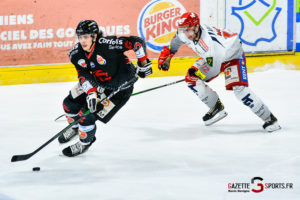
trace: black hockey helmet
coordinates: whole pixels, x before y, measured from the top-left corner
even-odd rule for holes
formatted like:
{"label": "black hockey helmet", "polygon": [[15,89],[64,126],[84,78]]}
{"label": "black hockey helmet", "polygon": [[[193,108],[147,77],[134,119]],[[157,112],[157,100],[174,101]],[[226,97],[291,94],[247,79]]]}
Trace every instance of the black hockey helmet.
{"label": "black hockey helmet", "polygon": [[82,20],[78,25],[76,29],[76,35],[78,36],[88,34],[98,34],[99,32],[99,28],[96,22],[97,21],[91,20]]}

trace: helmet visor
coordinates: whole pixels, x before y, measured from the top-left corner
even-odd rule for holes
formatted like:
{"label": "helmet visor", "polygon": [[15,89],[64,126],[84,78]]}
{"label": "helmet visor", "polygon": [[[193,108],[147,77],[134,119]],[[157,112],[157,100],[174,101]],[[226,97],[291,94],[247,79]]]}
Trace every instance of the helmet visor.
{"label": "helmet visor", "polygon": [[194,40],[196,36],[196,27],[191,27],[185,26],[183,27],[179,27],[178,30],[178,34],[181,40],[183,41],[190,40]]}
{"label": "helmet visor", "polygon": [[77,36],[79,41],[81,42],[82,41],[91,39],[93,36],[93,34],[81,34],[83,35],[79,35]]}

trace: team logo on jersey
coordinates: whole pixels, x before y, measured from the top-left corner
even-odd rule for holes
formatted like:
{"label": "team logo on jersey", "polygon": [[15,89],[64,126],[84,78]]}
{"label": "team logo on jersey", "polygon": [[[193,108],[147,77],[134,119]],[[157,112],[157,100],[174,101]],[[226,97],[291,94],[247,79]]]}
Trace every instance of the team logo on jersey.
{"label": "team logo on jersey", "polygon": [[181,15],[186,12],[186,10],[181,3],[176,0],[153,0],[147,4],[146,4],[140,13],[137,23],[137,29],[139,34],[146,42],[148,48],[152,51],[158,53],[162,50],[163,46],[168,46],[171,40],[175,34],[177,30],[178,26],[178,21]]}
{"label": "team logo on jersey", "polygon": [[211,57],[207,57],[206,60],[207,64],[212,67],[213,65],[213,58]]}
{"label": "team logo on jersey", "polygon": [[113,39],[101,38],[97,41],[101,44],[105,44],[116,45],[122,45],[123,43],[123,41],[119,39]]}
{"label": "team logo on jersey", "polygon": [[101,65],[105,65],[106,63],[106,61],[102,56],[98,55],[97,56],[97,62]]}
{"label": "team logo on jersey", "polygon": [[224,72],[225,74],[225,79],[227,79],[231,78],[231,68],[229,67],[230,68],[226,68]]}
{"label": "team logo on jersey", "polygon": [[[241,24],[241,28],[239,36],[242,42],[250,46],[257,46],[258,43],[263,41],[266,42],[272,42],[277,36],[275,28],[276,21],[282,9],[282,8],[276,6],[277,0],[268,1],[264,0],[257,0],[259,1],[254,0],[249,3],[249,1],[244,1],[240,0],[238,7],[232,7],[232,15],[236,16],[240,20]],[[255,32],[257,34],[252,34]]]}
{"label": "team logo on jersey", "polygon": [[90,62],[91,69],[92,68],[96,67],[94,66],[96,65],[92,62]]}
{"label": "team logo on jersey", "polygon": [[110,100],[106,100],[103,104],[104,107],[108,107],[110,104]]}
{"label": "team logo on jersey", "polygon": [[82,67],[86,68],[87,66],[87,65],[84,59],[80,59],[78,62],[78,64]]}

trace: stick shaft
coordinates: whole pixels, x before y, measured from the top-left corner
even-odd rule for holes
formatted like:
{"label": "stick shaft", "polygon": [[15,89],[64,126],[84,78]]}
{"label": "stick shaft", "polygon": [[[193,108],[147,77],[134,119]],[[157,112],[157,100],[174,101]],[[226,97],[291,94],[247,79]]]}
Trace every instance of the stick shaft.
{"label": "stick shaft", "polygon": [[133,96],[147,92],[158,89],[164,87],[176,84],[184,81],[186,79],[183,79],[173,82],[162,85],[155,87],[140,91],[132,94],[131,96]]}

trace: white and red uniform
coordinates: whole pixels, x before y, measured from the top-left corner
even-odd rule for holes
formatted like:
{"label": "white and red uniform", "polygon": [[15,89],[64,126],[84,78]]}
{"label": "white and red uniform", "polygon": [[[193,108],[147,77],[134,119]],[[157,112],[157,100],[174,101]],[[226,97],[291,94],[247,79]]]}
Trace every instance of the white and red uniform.
{"label": "white and red uniform", "polygon": [[175,54],[182,45],[185,44],[195,51],[200,57],[193,65],[192,68],[199,69],[200,73],[199,77],[191,77],[188,72],[186,79],[188,86],[200,99],[204,103],[210,108],[213,108],[219,98],[218,94],[209,87],[205,82],[209,82],[216,77],[223,71],[225,75],[225,84],[227,90],[233,90],[236,97],[252,110],[255,114],[265,121],[269,118],[271,113],[267,106],[248,88],[248,83],[246,62],[242,46],[237,33],[232,33],[228,31],[222,30],[205,25],[200,26],[201,32],[201,38],[197,41],[189,40],[185,34],[178,31],[172,40],[169,48],[171,54]]}
{"label": "white and red uniform", "polygon": [[[201,32],[201,38],[197,41],[192,41],[188,39],[184,34],[177,33],[171,42],[170,49],[170,53],[176,53],[180,46],[184,44],[188,45],[192,49],[201,57],[196,61],[193,66],[200,70],[202,75],[201,79],[206,82],[210,81],[217,76],[227,68],[229,67],[236,66],[233,73],[236,72],[239,77],[235,76],[235,80],[231,79],[231,80],[226,81],[226,88],[231,90],[233,85],[243,85],[248,86],[247,73],[244,54],[241,43],[238,37],[238,34],[208,26],[204,25],[200,26]],[[230,73],[227,69],[227,74],[229,77]]]}
{"label": "white and red uniform", "polygon": [[182,15],[178,21],[178,29],[176,34],[172,40],[169,47],[164,46],[160,54],[158,61],[158,69],[168,71],[170,66],[170,60],[182,45],[185,44],[195,51],[200,57],[189,69],[185,79],[190,89],[198,96],[201,101],[207,105],[210,109],[203,118],[205,125],[211,125],[227,116],[226,112],[223,105],[220,100],[218,94],[214,91],[205,83],[210,81],[222,72],[225,74],[225,85],[227,90],[233,90],[236,97],[252,110],[251,111],[264,121],[263,128],[269,132],[281,129],[276,118],[270,111],[266,105],[249,89],[248,84],[246,61],[241,42],[237,33],[232,33],[228,31],[205,25],[200,26],[200,20],[197,14],[192,12],[187,12]]}

